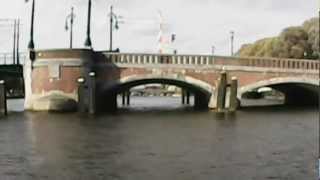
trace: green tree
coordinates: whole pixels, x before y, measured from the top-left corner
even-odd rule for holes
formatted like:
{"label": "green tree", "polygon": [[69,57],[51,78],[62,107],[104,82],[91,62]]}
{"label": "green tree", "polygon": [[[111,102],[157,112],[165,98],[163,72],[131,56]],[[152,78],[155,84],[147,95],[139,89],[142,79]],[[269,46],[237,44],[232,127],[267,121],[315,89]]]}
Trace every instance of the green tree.
{"label": "green tree", "polygon": [[304,30],[308,33],[308,43],[311,47],[311,58],[318,58],[319,46],[319,19],[317,18],[312,18],[312,19],[305,21],[303,25]]}
{"label": "green tree", "polygon": [[315,59],[318,57],[319,47],[318,43],[319,41],[319,35],[318,18],[312,18],[312,19],[305,21],[302,26],[290,27],[283,30],[278,37],[266,38],[259,40],[252,44],[247,44],[243,45],[237,53],[238,56],[245,56],[268,57],[295,58],[302,58]]}

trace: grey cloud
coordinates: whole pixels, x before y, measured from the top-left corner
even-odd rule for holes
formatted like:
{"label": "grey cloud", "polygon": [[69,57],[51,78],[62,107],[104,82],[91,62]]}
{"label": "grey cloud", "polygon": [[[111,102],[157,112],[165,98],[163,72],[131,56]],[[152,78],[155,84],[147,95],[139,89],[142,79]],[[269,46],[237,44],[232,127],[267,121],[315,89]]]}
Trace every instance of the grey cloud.
{"label": "grey cloud", "polygon": [[[305,0],[261,0],[257,1],[251,0],[93,0],[92,25],[92,34],[94,47],[98,49],[105,49],[107,42],[108,26],[107,15],[109,6],[113,3],[115,12],[129,19],[143,19],[155,21],[151,24],[128,23],[121,25],[120,29],[115,35],[115,41],[116,45],[127,51],[144,51],[155,52],[157,47],[158,22],[157,11],[161,10],[168,26],[166,32],[169,34],[173,32],[177,34],[176,46],[179,52],[194,53],[210,53],[210,47],[215,44],[218,54],[229,54],[229,31],[232,30],[236,31],[236,47],[240,47],[241,44],[251,42],[263,37],[274,36],[280,33],[282,29],[288,26],[301,24],[305,20],[310,18],[316,14],[316,2]],[[87,6],[88,0],[42,0],[37,2],[35,35],[37,47],[42,48],[66,47],[67,43],[68,35],[63,29],[65,17],[68,13],[71,5],[75,6],[75,11],[77,15],[75,23],[75,45],[82,48],[86,30]],[[30,4],[26,6],[23,0],[9,0],[4,6],[4,1],[0,1],[0,17],[12,17],[16,14],[19,14],[25,24],[22,36],[24,48],[25,49],[29,37],[30,11]],[[1,43],[2,50],[11,51],[11,44],[8,42],[7,47]]]}

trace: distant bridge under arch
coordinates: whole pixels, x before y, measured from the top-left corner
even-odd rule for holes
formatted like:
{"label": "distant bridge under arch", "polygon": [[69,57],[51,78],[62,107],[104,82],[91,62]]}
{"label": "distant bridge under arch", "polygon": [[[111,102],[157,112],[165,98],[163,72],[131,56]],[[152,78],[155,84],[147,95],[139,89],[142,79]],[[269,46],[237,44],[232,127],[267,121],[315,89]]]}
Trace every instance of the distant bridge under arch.
{"label": "distant bridge under arch", "polygon": [[187,76],[165,75],[156,75],[151,74],[147,75],[134,75],[122,78],[117,82],[111,85],[109,84],[105,87],[103,89],[101,93],[105,97],[112,100],[114,105],[115,101],[115,97],[116,95],[129,90],[134,87],[142,85],[153,84],[160,84],[173,85],[181,88],[193,94],[195,100],[194,104],[195,108],[200,109],[207,109],[210,100],[212,96],[214,91],[214,87],[207,83]]}
{"label": "distant bridge under arch", "polygon": [[259,81],[251,84],[246,85],[241,87],[238,93],[238,99],[242,99],[243,94],[250,91],[255,90],[262,87],[268,87],[272,88],[281,92],[285,95],[285,103],[291,105],[311,105],[318,104],[319,98],[319,94],[318,90],[319,86],[319,80],[306,77],[280,77],[276,78],[273,78],[266,80]]}

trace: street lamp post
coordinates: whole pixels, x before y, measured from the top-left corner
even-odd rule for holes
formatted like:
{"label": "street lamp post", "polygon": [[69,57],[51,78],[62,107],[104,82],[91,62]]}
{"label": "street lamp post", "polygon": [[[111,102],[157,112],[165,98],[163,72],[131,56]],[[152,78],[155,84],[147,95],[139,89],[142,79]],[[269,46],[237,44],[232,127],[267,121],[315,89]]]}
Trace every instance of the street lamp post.
{"label": "street lamp post", "polygon": [[68,20],[70,17],[70,49],[74,48],[73,47],[73,31],[74,15],[74,11],[73,11],[74,9],[75,8],[71,7],[71,12],[66,18],[66,24],[65,29],[68,30]]}
{"label": "street lamp post", "polygon": [[87,27],[87,35],[85,43],[86,48],[87,47],[92,48],[92,44],[90,36],[90,33],[91,29],[90,31],[91,19],[91,0],[88,0],[88,12]]}
{"label": "street lamp post", "polygon": [[[320,64],[320,1],[318,1],[318,7],[319,5],[318,10],[318,37],[319,35],[318,42],[318,60]],[[320,148],[317,150],[319,151],[318,154],[318,170],[319,172],[320,170]],[[318,100],[319,112],[320,110],[320,94],[319,96],[320,92],[320,88],[318,88]],[[318,171],[318,180],[319,178],[320,180],[320,175]],[[319,72],[319,80],[320,78],[320,71]],[[320,119],[320,112],[319,114],[319,121]],[[320,136],[320,130],[318,135]],[[319,145],[320,143],[320,137],[319,139]],[[320,70],[320,66],[319,65],[319,70]],[[319,127],[320,129],[320,125],[319,123]],[[319,82],[320,84],[320,79]]]}
{"label": "street lamp post", "polygon": [[17,21],[18,20],[14,19],[14,26],[13,30],[14,28],[13,33],[13,64],[15,64],[16,60],[16,41],[17,35],[16,37],[17,33]]}
{"label": "street lamp post", "polygon": [[[318,58],[320,62],[320,2],[319,0],[318,14],[318,37],[319,35],[318,42],[318,49],[319,47],[318,52]],[[320,74],[319,72],[319,76],[320,78]],[[320,96],[319,97],[320,99]]]}
{"label": "street lamp post", "polygon": [[231,56],[235,55],[234,54],[234,33],[235,35],[234,31],[230,31],[231,39]]}
{"label": "street lamp post", "polygon": [[212,46],[212,50],[211,48],[212,52],[212,55],[216,54],[215,53],[215,46]]}
{"label": "street lamp post", "polygon": [[17,37],[16,50],[17,56],[16,59],[17,57],[16,61],[18,66],[20,63],[20,51],[19,53],[20,46],[19,48],[20,44],[20,19],[18,19],[17,22],[17,35],[16,39]]}
{"label": "street lamp post", "polygon": [[[34,20],[35,4],[35,0],[32,0],[32,9],[31,20],[30,35],[30,40],[28,46],[29,50],[34,50],[34,39],[33,41],[34,35]],[[29,0],[26,0],[27,3]],[[30,60],[34,60],[33,58]]]}
{"label": "street lamp post", "polygon": [[[29,58],[31,61],[31,69],[33,69],[33,65],[32,65],[34,60],[35,60],[36,57],[34,48],[35,48],[33,37],[34,33],[34,22],[35,6],[35,0],[32,0],[32,6],[31,17],[30,34],[30,40],[28,44],[29,54]],[[29,0],[25,0],[25,2],[29,2]]]}
{"label": "street lamp post", "polygon": [[111,52],[113,49],[113,24],[115,23],[114,27],[115,27],[116,30],[120,29],[119,28],[119,23],[122,23],[118,21],[120,20],[119,19],[123,18],[121,16],[117,16],[113,11],[113,7],[111,4],[110,9],[110,38],[109,36],[110,40],[109,49]]}
{"label": "street lamp post", "polygon": [[113,40],[113,6],[110,6],[110,45],[109,46],[111,52],[113,48],[113,46],[112,48]]}

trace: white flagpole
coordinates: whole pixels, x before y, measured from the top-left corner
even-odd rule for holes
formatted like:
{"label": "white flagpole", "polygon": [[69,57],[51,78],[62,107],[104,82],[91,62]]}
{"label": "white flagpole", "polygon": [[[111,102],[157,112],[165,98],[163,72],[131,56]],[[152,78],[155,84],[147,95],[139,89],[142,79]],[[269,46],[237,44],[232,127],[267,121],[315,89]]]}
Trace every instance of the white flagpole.
{"label": "white flagpole", "polygon": [[158,50],[161,55],[163,52],[163,26],[164,22],[163,17],[161,11],[158,11],[159,19],[160,24],[159,25],[158,43]]}

